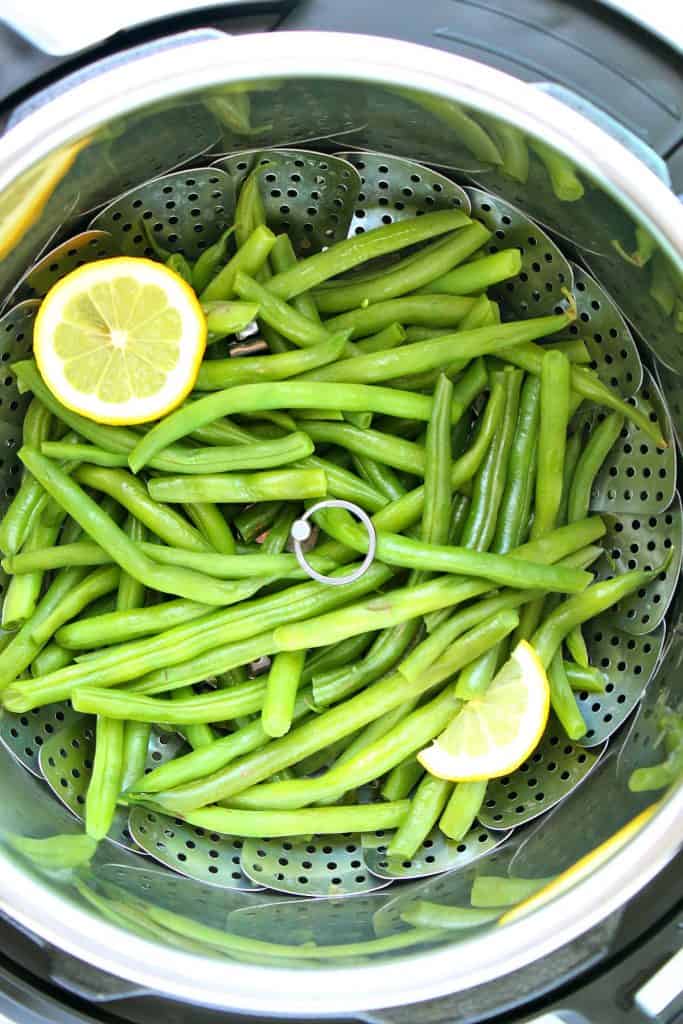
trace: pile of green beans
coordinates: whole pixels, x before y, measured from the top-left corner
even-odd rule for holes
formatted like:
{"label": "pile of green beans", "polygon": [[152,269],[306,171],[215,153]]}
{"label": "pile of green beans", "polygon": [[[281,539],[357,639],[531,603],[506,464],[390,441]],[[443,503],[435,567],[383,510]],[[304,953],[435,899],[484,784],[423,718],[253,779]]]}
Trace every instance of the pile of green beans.
{"label": "pile of green beans", "polygon": [[[570,739],[586,731],[574,692],[602,692],[606,680],[589,662],[580,626],[651,579],[639,571],[597,583],[588,569],[600,554],[605,525],[589,512],[591,485],[629,416],[662,446],[660,428],[602,384],[588,367],[584,343],[564,338],[575,311],[505,323],[486,289],[520,273],[522,258],[516,248],[488,253],[489,230],[459,210],[435,212],[363,233],[298,261],[289,238],[270,231],[253,175],[239,193],[236,224],[193,265],[179,256],[171,265],[191,283],[203,303],[211,346],[188,401],[158,422],[133,429],[95,423],[60,405],[30,358],[12,366],[21,390],[33,394],[24,422],[21,481],[0,525],[1,566],[10,577],[1,622],[10,632],[0,665],[0,696],[7,712],[23,713],[64,699],[96,719],[95,757],[85,808],[85,831],[96,842],[107,836],[118,801],[158,808],[211,831],[262,837],[396,828],[389,853],[410,858],[435,824],[452,840],[469,830],[485,797],[487,780],[457,784],[425,775],[414,755],[447,727],[464,703],[484,693],[517,635],[530,638],[549,674],[552,706]],[[377,539],[376,561],[356,582],[334,587],[307,579],[289,544],[292,524],[313,503],[328,496],[352,501],[372,517]],[[317,543],[309,561],[320,573],[343,578],[367,549],[367,534],[348,512],[336,510],[315,513]],[[161,722],[178,730],[188,743],[178,756],[144,775],[150,730]],[[254,317],[270,350],[263,356],[231,358],[229,337]],[[572,428],[572,414],[585,399],[608,411],[585,445]],[[377,802],[361,805],[353,795],[360,785],[384,779]],[[265,677],[248,670],[264,655],[273,660]],[[384,270],[369,261],[392,254]]]}

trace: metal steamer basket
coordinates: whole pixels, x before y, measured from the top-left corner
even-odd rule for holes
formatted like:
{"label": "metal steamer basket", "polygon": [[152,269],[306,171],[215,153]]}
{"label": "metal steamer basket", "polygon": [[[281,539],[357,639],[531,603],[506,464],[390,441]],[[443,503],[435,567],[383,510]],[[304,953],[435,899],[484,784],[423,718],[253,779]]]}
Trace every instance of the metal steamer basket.
{"label": "metal steamer basket", "polygon": [[[30,350],[33,317],[50,285],[79,264],[117,254],[154,255],[154,244],[195,258],[229,226],[242,182],[258,165],[268,224],[288,231],[301,256],[366,229],[433,210],[461,207],[492,229],[491,249],[513,245],[522,252],[522,272],[498,289],[503,309],[519,318],[553,312],[573,291],[579,315],[576,324],[601,379],[659,425],[670,445],[660,453],[634,426],[627,426],[595,483],[590,507],[604,515],[608,530],[601,572],[669,563],[648,588],[592,623],[586,637],[593,660],[609,677],[605,694],[579,696],[588,731],[580,743],[570,743],[552,722],[538,750],[515,774],[491,783],[476,827],[457,845],[434,831],[411,861],[392,861],[384,834],[256,841],[210,834],[144,809],[120,810],[113,831],[90,862],[57,869],[25,840],[78,832],[93,743],[92,723],[65,704],[1,718],[0,907],[12,920],[66,954],[109,974],[115,991],[157,993],[208,1006],[261,1014],[350,1015],[399,1020],[399,1007],[473,989],[544,957],[613,914],[669,863],[683,841],[683,787],[657,794],[629,792],[629,775],[665,757],[664,716],[681,711],[681,507],[676,488],[676,457],[683,427],[683,210],[664,182],[615,139],[550,96],[482,65],[412,45],[369,37],[306,33],[229,38],[217,33],[193,33],[72,82],[14,119],[0,145],[0,201],[10,206],[29,178],[47,183],[24,228],[0,263],[0,357],[5,366]],[[526,916],[500,923],[498,913],[474,929],[414,935],[404,916],[416,899],[468,907],[476,879],[495,874],[529,886],[575,867],[566,885]],[[14,494],[25,399],[4,370],[0,383],[0,476],[4,501]],[[173,732],[154,733],[147,761],[151,767],[181,749],[183,739]],[[140,927],[139,907],[154,908],[155,927]],[[576,863],[619,833],[588,866]],[[271,942],[291,945],[291,957],[267,951]],[[520,173],[518,141],[529,163]]]}

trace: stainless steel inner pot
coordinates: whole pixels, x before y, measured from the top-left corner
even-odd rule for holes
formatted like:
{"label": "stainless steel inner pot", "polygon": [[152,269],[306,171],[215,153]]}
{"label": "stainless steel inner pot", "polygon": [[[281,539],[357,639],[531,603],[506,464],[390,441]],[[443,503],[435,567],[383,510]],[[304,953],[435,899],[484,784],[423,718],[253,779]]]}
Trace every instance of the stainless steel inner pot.
{"label": "stainless steel inner pot", "polygon": [[[516,204],[552,231],[576,255],[588,254],[593,271],[630,320],[671,411],[678,438],[682,428],[683,336],[651,301],[610,244],[639,225],[648,231],[683,296],[683,209],[664,183],[611,136],[544,93],[481,64],[401,42],[344,34],[289,34],[228,38],[208,33],[181,38],[65,86],[13,124],[0,142],[0,203],[39,162],[61,152],[64,175],[0,263],[0,297],[4,298],[57,232],[66,238],[89,220],[84,216],[126,189],[175,167],[202,165],[222,154],[268,146],[323,143],[332,150],[358,147],[412,158],[447,170]],[[409,1004],[466,990],[536,961],[617,911],[674,856],[683,839],[683,785],[666,794],[633,837],[559,896],[520,921],[452,935],[450,941],[346,960],[277,962],[249,951],[230,959],[213,959],[160,937],[156,943],[106,918],[81,898],[72,875],[39,867],[17,853],[14,836],[46,836],[78,829],[66,810],[3,751],[0,781],[0,906],[11,918],[57,948],[140,988],[220,1008],[271,1014],[341,1015]],[[261,893],[226,892],[159,872],[127,851],[105,844],[90,869],[97,880],[214,926],[235,929],[245,936],[286,941],[349,942],[391,932],[394,902],[420,881],[344,901],[302,901]],[[674,708],[681,704],[682,619],[676,605],[659,669],[634,726],[616,742],[610,755],[564,805],[539,824],[555,839],[542,845],[543,876],[562,869],[614,833],[653,800],[653,794],[630,794],[625,785],[628,770],[658,760],[652,712],[659,694]],[[495,125],[510,124],[553,147],[573,164],[587,186],[583,200],[563,203],[531,177],[527,184],[505,180],[458,128],[465,110],[487,115]],[[533,832],[504,856],[534,862]],[[0,410],[0,429],[7,445],[16,444],[17,430],[6,407]],[[453,903],[466,879],[454,878],[447,898]]]}

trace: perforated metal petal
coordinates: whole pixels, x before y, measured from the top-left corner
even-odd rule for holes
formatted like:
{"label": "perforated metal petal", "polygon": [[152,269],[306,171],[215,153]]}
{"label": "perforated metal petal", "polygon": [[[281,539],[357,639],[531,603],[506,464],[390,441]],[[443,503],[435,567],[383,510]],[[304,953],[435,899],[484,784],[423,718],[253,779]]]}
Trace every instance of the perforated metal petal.
{"label": "perforated metal petal", "polygon": [[604,694],[576,693],[577,702],[588,727],[586,736],[578,742],[583,746],[595,746],[610,736],[625,720],[639,701],[657,666],[664,642],[665,632],[663,624],[654,631],[644,636],[634,636],[614,628],[609,615],[598,617],[586,625],[583,631],[589,653],[590,663],[601,670],[608,678]]}
{"label": "perforated metal petal", "polygon": [[604,382],[614,388],[623,396],[633,395],[641,387],[643,376],[643,367],[631,332],[617,306],[592,276],[577,264],[571,264],[574,277],[574,291],[578,316],[576,322],[569,328],[569,333],[583,338],[593,361],[593,367]]}
{"label": "perforated metal petal", "polygon": [[673,500],[676,491],[677,469],[676,455],[670,418],[660,392],[649,373],[645,371],[642,389],[629,400],[632,405],[658,425],[670,445],[665,449],[657,448],[650,437],[629,421],[625,423],[619,439],[612,449],[596,477],[592,490],[590,506],[592,510],[617,514],[658,514],[667,509]]}
{"label": "perforated metal petal", "polygon": [[72,237],[45,254],[27,273],[17,286],[16,293],[18,299],[39,299],[45,296],[53,284],[77,268],[88,263],[120,255],[121,251],[110,232],[99,230],[88,230]]}
{"label": "perforated metal petal", "polygon": [[491,296],[501,301],[505,311],[521,318],[550,314],[568,305],[563,289],[571,292],[573,287],[573,275],[571,266],[558,247],[535,222],[518,209],[495,196],[477,189],[467,189],[472,208],[472,216],[486,225],[495,234],[486,246],[491,253],[510,247],[519,249],[522,256],[522,270],[518,276],[488,290]]}
{"label": "perforated metal petal", "polygon": [[42,778],[43,774],[39,762],[40,752],[44,744],[82,716],[73,710],[69,701],[34,709],[23,714],[14,714],[4,710],[0,719],[0,741],[13,757],[33,774]]}
{"label": "perforated metal petal", "polygon": [[681,562],[683,551],[683,521],[680,496],[676,495],[674,502],[666,511],[658,514],[616,515],[607,514],[603,516],[607,530],[602,542],[606,553],[594,569],[598,577],[605,578],[635,569],[649,570],[663,563],[671,555],[669,565],[646,587],[642,587],[616,605],[607,613],[609,622],[615,627],[631,634],[640,635],[653,631],[662,621],[680,580]]}
{"label": "perforated metal petal", "polygon": [[[95,723],[91,716],[81,716],[75,717],[69,726],[51,736],[41,746],[39,754],[39,767],[47,783],[55,794],[76,817],[83,818],[87,791],[91,774],[95,745]],[[177,755],[185,746],[184,741],[177,734],[151,731],[146,771]],[[128,811],[120,806],[116,811],[108,838],[118,845],[139,852],[138,846],[132,838],[128,826]]]}
{"label": "perforated metal petal", "polygon": [[189,825],[181,820],[139,807],[131,809],[128,823],[129,831],[140,847],[161,863],[185,876],[223,888],[252,890],[255,886],[240,868],[243,839],[208,832],[204,829]]}
{"label": "perforated metal petal", "polygon": [[509,776],[491,780],[487,789],[486,798],[478,816],[482,825],[495,830],[512,828],[533,819],[559,802],[581,783],[597,762],[606,746],[585,749],[567,740],[562,728],[552,716],[545,734],[534,754]]}
{"label": "perforated metal petal", "polygon": [[0,317],[0,394],[0,420],[16,424],[22,424],[25,411],[31,399],[31,394],[21,395],[18,390],[15,377],[9,372],[9,364],[30,357],[32,351],[33,333],[33,323],[40,304],[37,300],[26,300],[15,305]]}
{"label": "perforated metal petal", "polygon": [[274,839],[245,840],[242,856],[243,871],[253,880],[267,886],[274,891],[297,895],[320,896],[346,896],[369,892],[389,884],[389,879],[381,880],[371,873],[364,862],[359,835],[349,834],[312,837],[308,840],[294,838],[290,840]]}
{"label": "perforated metal petal", "polygon": [[387,852],[388,839],[385,832],[366,833],[362,836],[364,861],[371,872],[381,878],[398,879],[419,878],[457,869],[472,863],[504,841],[510,833],[492,832],[482,826],[476,826],[460,841],[449,841],[438,828],[434,828],[413,857],[409,859],[391,856]]}
{"label": "perforated metal petal", "polygon": [[271,149],[236,153],[220,159],[216,164],[231,174],[238,192],[248,175],[258,166],[263,167],[258,177],[267,223],[273,231],[288,233],[296,252],[303,257],[346,237],[361,183],[359,175],[347,160],[334,156],[301,150]]}
{"label": "perforated metal petal", "polygon": [[163,252],[180,252],[193,261],[233,223],[235,208],[235,193],[231,177],[220,168],[204,167],[181,171],[151,180],[116,198],[92,219],[88,228],[107,231],[122,254],[152,258],[163,258]]}
{"label": "perforated metal petal", "polygon": [[349,231],[350,236],[394,222],[413,218],[424,213],[442,210],[460,209],[468,215],[470,211],[470,201],[464,189],[448,178],[421,164],[396,156],[366,151],[351,151],[340,154],[354,166],[360,175],[361,187]]}

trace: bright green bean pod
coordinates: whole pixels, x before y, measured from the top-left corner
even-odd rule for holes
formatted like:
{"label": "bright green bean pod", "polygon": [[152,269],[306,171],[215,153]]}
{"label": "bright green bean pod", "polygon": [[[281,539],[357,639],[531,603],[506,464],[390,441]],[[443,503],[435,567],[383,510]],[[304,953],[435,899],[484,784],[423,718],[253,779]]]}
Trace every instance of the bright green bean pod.
{"label": "bright green bean pod", "polygon": [[178,625],[186,624],[211,612],[211,607],[200,603],[177,599],[153,606],[125,611],[118,611],[73,622],[60,628],[56,634],[56,641],[69,650],[87,650],[129,641],[168,630]]}
{"label": "bright green bean pod", "polygon": [[366,633],[346,640],[326,648],[318,649],[308,653],[303,672],[303,681],[308,684],[316,677],[353,664],[364,654],[376,637],[375,633]]}
{"label": "bright green bean pod", "polygon": [[[610,388],[606,385],[588,368],[580,366],[571,366],[571,390],[589,401],[621,413],[629,421],[633,423],[655,442],[658,448],[668,448],[668,443],[662,434],[658,423],[650,421],[649,417],[633,406],[623,400]],[[544,347],[530,343],[512,347],[499,354],[501,358],[530,372],[540,376],[544,353]]]}
{"label": "bright green bean pod", "polygon": [[234,517],[233,522],[238,531],[239,535],[245,543],[250,543],[270,527],[277,517],[283,506],[283,502],[261,502],[243,510]]}
{"label": "bright green bean pod", "polygon": [[394,800],[407,798],[424,774],[424,770],[417,760],[414,755],[410,755],[390,771],[382,788],[382,794],[385,800]]}
{"label": "bright green bean pod", "polygon": [[408,809],[408,801],[398,801],[391,803],[381,803],[305,809],[293,812],[281,811],[245,811],[222,808],[205,808],[189,813],[185,819],[190,825],[228,834],[258,838],[310,834],[334,834],[348,832],[371,831],[400,826]]}
{"label": "bright green bean pod", "polygon": [[461,545],[476,551],[487,551],[493,541],[508,473],[508,462],[516,426],[522,374],[505,372],[503,376],[505,391],[505,407],[503,417],[490,448],[475,479],[469,513],[461,538]]}
{"label": "bright green bean pod", "polygon": [[261,545],[261,551],[263,555],[279,555],[284,553],[290,534],[292,525],[297,515],[296,508],[289,504],[283,504],[267,533]]}
{"label": "bright green bean pod", "polygon": [[448,378],[441,375],[435,388],[432,415],[428,424],[425,451],[424,488],[424,508],[422,522],[421,535],[424,542],[430,544],[447,544],[450,524],[451,508],[451,474],[452,470],[451,449],[451,410],[453,399],[453,384]]}
{"label": "bright green bean pod", "polygon": [[[277,238],[270,255],[270,261],[275,274],[280,274],[297,266],[298,261],[293,246],[287,234],[280,234]],[[292,304],[298,312],[315,322],[320,322],[320,318],[315,301],[311,292],[304,292],[292,298]]]}
{"label": "bright green bean pod", "polygon": [[550,698],[552,708],[569,739],[577,740],[586,734],[587,727],[577,703],[565,672],[560,650],[558,650],[553,657],[548,668],[548,679],[550,687]]}
{"label": "bright green bean pod", "polygon": [[247,240],[229,261],[213,278],[200,294],[201,302],[224,301],[233,297],[235,283],[238,273],[242,272],[253,275],[263,266],[275,242],[275,235],[264,225],[258,225]]}
{"label": "bright green bean pod", "polygon": [[[194,723],[192,724],[185,723],[178,725],[178,729],[183,735],[193,750],[199,749],[210,745],[215,739],[215,734],[211,727],[208,723]],[[186,700],[194,696],[194,692],[191,686],[187,686],[176,689],[171,692],[171,699],[178,702]]]}
{"label": "bright green bean pod", "polygon": [[566,637],[565,642],[569,653],[576,663],[582,667],[589,667],[589,655],[583,634],[580,626],[575,626]]}
{"label": "bright green bean pod", "polygon": [[148,483],[148,491],[153,500],[165,503],[200,502],[242,503],[275,500],[296,500],[313,497],[324,497],[327,492],[327,481],[323,471],[311,469],[297,470],[269,470],[251,474],[220,474],[153,478]]}
{"label": "bright green bean pod", "polygon": [[544,344],[543,348],[562,352],[568,359],[571,363],[580,364],[587,364],[591,362],[591,356],[584,340],[580,338],[571,338],[573,339],[561,340]]}
{"label": "bright green bean pod", "polygon": [[98,716],[96,728],[96,741],[92,772],[86,796],[85,811],[85,833],[98,841],[107,835],[112,824],[121,785],[123,762],[123,745],[124,723]]}
{"label": "bright green bean pod", "polygon": [[604,693],[607,681],[606,677],[596,668],[589,666],[584,666],[571,662],[564,661],[564,669],[571,688],[576,691],[581,691],[589,693]]}
{"label": "bright green bean pod", "polygon": [[45,616],[40,623],[28,622],[31,638],[42,646],[49,640],[64,623],[75,617],[93,601],[117,589],[119,584],[120,572],[117,566],[104,566],[89,574],[66,595],[58,607],[53,608],[52,614]]}
{"label": "bright green bean pod", "polygon": [[71,478],[76,482],[95,489],[111,496],[165,543],[197,551],[209,551],[210,547],[197,530],[188,524],[186,520],[176,512],[156,503],[150,496],[144,484],[126,471],[84,465],[78,468]]}
{"label": "bright green bean pod", "polygon": [[[480,223],[475,221],[462,229],[423,248],[416,256],[366,280],[344,283],[340,282],[314,292],[317,308],[324,314],[336,313],[354,309],[360,306],[396,298],[429,286],[435,279],[439,279],[482,246],[492,233]],[[459,294],[469,294],[469,290]]]}
{"label": "bright green bean pod", "polygon": [[[221,769],[234,760],[264,746],[271,738],[266,734],[259,715],[258,718],[234,732],[214,740],[211,745],[191,752],[160,765],[144,776],[141,770],[138,775],[135,784],[130,787],[134,792],[154,793],[177,787],[209,775]],[[297,697],[293,717],[294,723],[302,720],[309,712],[310,691],[303,690]]]}
{"label": "bright green bean pod", "polygon": [[541,376],[540,410],[538,444],[538,466],[536,479],[534,519],[531,532],[532,539],[543,535],[554,528],[562,497],[564,460],[569,413],[570,363],[561,353],[550,351],[544,355]]}
{"label": "bright green bean pod", "polygon": [[555,196],[562,201],[573,202],[581,199],[584,195],[584,188],[573,166],[568,159],[544,142],[532,136],[527,136],[528,144],[541,160],[550,179]]}
{"label": "bright green bean pod", "polygon": [[474,699],[484,694],[495,674],[499,659],[500,649],[496,646],[465,667],[460,674],[455,690],[455,695],[462,701]]}
{"label": "bright green bean pod", "polygon": [[[319,322],[312,320],[299,312],[292,306],[278,297],[270,290],[244,274],[239,273],[236,278],[234,287],[237,293],[243,300],[255,302],[259,307],[259,318],[276,330],[280,334],[301,348],[319,345],[329,340],[332,333],[338,334],[341,330],[332,332]],[[350,347],[349,354],[354,351]]]}
{"label": "bright green bean pod", "polygon": [[219,239],[200,254],[192,269],[190,283],[197,294],[201,294],[220,270],[227,260],[229,240],[236,229],[236,225],[230,227],[222,233]]}
{"label": "bright green bean pod", "polygon": [[392,669],[416,637],[421,623],[417,617],[383,631],[374,642],[367,655],[362,661],[356,662],[349,660],[346,664],[334,669],[314,673],[312,678],[314,703],[319,707],[324,707],[350,696],[367,685],[373,682]]}
{"label": "bright green bean pod", "polygon": [[534,492],[537,455],[537,437],[540,403],[540,382],[537,377],[527,376],[522,386],[517,421],[510,449],[508,471],[493,542],[493,550],[504,553],[523,543],[530,514],[532,497]]}
{"label": "bright green bean pod", "polygon": [[394,322],[380,331],[363,339],[355,344],[358,353],[363,354],[368,354],[380,351],[388,350],[399,346],[406,340],[407,336],[405,328],[399,323]]}
{"label": "bright green bean pod", "polygon": [[[142,606],[144,602],[145,589],[142,583],[122,571],[119,576],[116,604],[116,608],[121,611]],[[129,515],[126,521],[125,528],[127,534],[134,542],[139,543],[144,540],[146,533],[144,525],[133,516]]]}
{"label": "bright green bean pod", "polygon": [[286,300],[316,287],[322,283],[374,258],[394,252],[465,226],[472,222],[462,211],[453,210],[426,214],[419,218],[397,222],[339,242],[325,251],[309,257],[291,269],[276,275],[269,283],[268,288],[277,296]]}
{"label": "bright green bean pod", "polygon": [[225,690],[212,691],[204,694],[194,694],[183,699],[171,701],[145,695],[135,694],[128,690],[108,689],[92,686],[80,686],[73,691],[72,702],[75,709],[87,714],[105,715],[110,718],[144,721],[152,723],[163,721],[169,724],[183,726],[229,720],[237,715],[250,714],[261,709],[265,692],[265,683],[261,680],[256,680]]}
{"label": "bright green bean pod", "polygon": [[[44,574],[42,570],[33,571],[12,577],[5,593],[2,608],[2,625],[4,629],[15,630],[30,620],[35,610],[43,584]],[[24,549],[28,553],[40,547],[53,545],[59,534],[61,523],[47,524],[42,517],[31,527]]]}
{"label": "bright green bean pod", "polygon": [[284,380],[336,361],[340,358],[346,346],[346,336],[342,333],[331,335],[307,348],[271,355],[225,359],[207,360],[202,363],[195,387],[199,391],[214,391],[239,384],[273,380]]}
{"label": "bright green bean pod", "polygon": [[394,501],[407,494],[406,489],[391,468],[383,462],[379,462],[369,456],[360,454],[354,454],[353,459],[354,465],[362,476],[374,487],[386,496],[388,501]]}
{"label": "bright green bean pod", "polygon": [[123,754],[122,753],[123,767],[121,782],[121,792],[124,793],[132,787],[135,782],[143,776],[147,760],[148,749],[151,732],[151,725],[147,723],[128,721],[124,725]]}
{"label": "bright green bean pod", "polygon": [[[223,605],[235,599],[234,584],[224,584],[182,568],[161,566],[146,557],[116,524],[109,515],[54,463],[33,450],[22,447],[19,456],[45,488],[85,531],[111,555],[120,567],[152,589],[208,603]],[[91,467],[91,473],[100,472],[112,473],[117,471],[98,471]]]}
{"label": "bright green bean pod", "polygon": [[[308,420],[301,424],[303,430],[315,443],[334,444],[360,455],[366,455],[375,460],[416,475],[423,475],[425,467],[425,450],[420,445],[370,429],[362,430],[348,423]],[[449,439],[450,433],[451,406],[445,410]]]}
{"label": "bright green bean pod", "polygon": [[619,437],[625,420],[622,415],[612,412],[596,425],[589,438],[578,461],[573,477],[567,512],[569,523],[588,515],[592,485],[598,472],[607,456]]}
{"label": "bright green bean pod", "polygon": [[204,538],[217,553],[227,555],[233,555],[236,550],[235,541],[229,525],[219,508],[215,504],[201,502],[188,504],[184,507],[187,514]]}
{"label": "bright green bean pod", "polygon": [[193,269],[191,264],[182,253],[177,252],[169,255],[165,261],[165,266],[167,267],[184,280],[187,284],[192,284]]}
{"label": "bright green bean pod", "polygon": [[439,818],[453,788],[453,784],[425,773],[412,798],[409,812],[403,822],[390,841],[387,853],[392,857],[399,857],[403,859],[411,859],[415,854],[429,834]]}
{"label": "bright green bean pod", "polygon": [[53,641],[45,646],[37,655],[31,664],[31,673],[34,677],[45,674],[63,667],[69,664],[73,661],[73,654]]}
{"label": "bright green bean pod", "polygon": [[266,691],[261,714],[261,719],[264,730],[268,736],[275,737],[285,735],[291,727],[297,691],[301,683],[306,651],[278,653],[273,661],[266,683]]}
{"label": "bright green bean pod", "polygon": [[380,331],[394,322],[435,328],[452,329],[459,324],[475,302],[473,298],[461,296],[443,295],[420,295],[416,294],[388,300],[340,314],[326,321],[327,330],[331,332],[349,330],[351,339],[362,338]]}
{"label": "bright green bean pod", "polygon": [[[152,637],[131,641],[109,650],[96,652],[83,663],[73,665],[31,682],[30,687],[19,679],[4,696],[5,706],[10,710],[24,710],[69,697],[74,688],[96,678],[100,687],[126,682],[158,669],[177,665],[214,649],[220,643],[229,643],[254,637],[282,622],[310,616],[314,611],[336,608],[380,587],[392,576],[392,571],[383,565],[373,564],[361,578],[343,588],[326,586],[313,582],[298,585],[254,601],[246,601],[237,608],[214,610],[187,624],[168,629]],[[8,656],[5,650],[0,669],[0,688]],[[146,611],[162,612],[162,607]],[[344,568],[339,571],[344,574],[349,571]]]}
{"label": "bright green bean pod", "polygon": [[487,779],[478,781],[457,783],[439,821],[439,828],[448,838],[454,841],[459,841],[470,831],[486,795]]}
{"label": "bright green bean pod", "polygon": [[[40,485],[28,472],[24,471],[21,482],[0,523],[0,550],[7,554],[15,554],[23,546],[29,531],[32,518],[42,497],[45,493]],[[50,410],[35,396],[31,401],[24,416],[23,427],[23,439],[25,443],[38,448],[49,436],[52,424],[52,415]]]}
{"label": "bright green bean pod", "polygon": [[227,302],[216,301],[203,303],[202,307],[206,317],[208,333],[208,344],[212,344],[216,341],[243,330],[256,319],[259,312],[259,307],[257,303],[231,300]]}
{"label": "bright green bean pod", "polygon": [[522,268],[521,253],[516,249],[505,249],[493,254],[474,260],[448,272],[419,289],[420,294],[438,293],[465,296],[475,294],[519,274]]}

